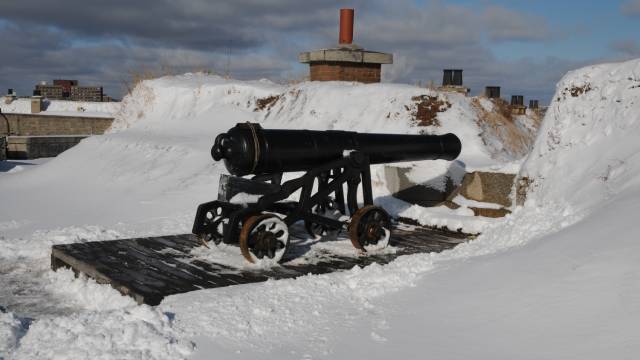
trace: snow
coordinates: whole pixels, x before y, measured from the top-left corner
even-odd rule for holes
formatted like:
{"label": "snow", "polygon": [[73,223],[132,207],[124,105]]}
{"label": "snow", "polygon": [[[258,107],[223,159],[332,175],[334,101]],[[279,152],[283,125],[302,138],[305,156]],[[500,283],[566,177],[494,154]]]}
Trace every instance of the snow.
{"label": "snow", "polygon": [[4,309],[0,309],[0,354],[7,354],[11,350],[17,346],[19,338],[25,333],[24,325],[23,322],[12,313],[4,311]]}
{"label": "snow", "polygon": [[39,159],[19,160],[8,160],[0,162],[0,176],[8,174],[12,174],[24,171],[47,162],[53,158],[37,158]]}
{"label": "snow", "polygon": [[14,354],[15,359],[89,359],[102,358],[125,359],[181,359],[192,351],[193,343],[179,341],[174,334],[169,316],[145,305],[123,309],[75,314],[70,316],[36,320],[30,327],[28,332],[20,341],[20,346]]}
{"label": "snow", "polygon": [[[88,102],[60,100],[44,100],[45,109],[38,114],[43,115],[79,116],[96,117],[105,117],[112,118],[121,109],[121,102]],[[18,98],[7,104],[3,99],[0,103],[0,108],[3,113],[12,113],[31,114],[31,99],[25,98]]]}
{"label": "snow", "polygon": [[[640,90],[640,59],[624,63],[598,65],[571,72],[561,80],[530,155],[523,160],[501,143],[501,135],[477,124],[478,112],[471,99],[454,94],[444,94],[453,106],[439,116],[442,128],[417,129],[405,107],[412,97],[430,90],[395,84],[304,83],[286,88],[266,81],[244,82],[194,74],[142,82],[124,102],[112,134],[91,137],[53,160],[24,171],[0,176],[4,207],[0,207],[0,304],[8,309],[0,314],[0,349],[16,359],[63,358],[286,358],[481,358],[556,358],[571,359],[632,358],[640,349],[636,329],[640,314],[640,255],[635,216],[640,209],[640,163],[638,153]],[[194,292],[167,297],[158,307],[137,306],[108,287],[64,272],[48,272],[48,253],[50,244],[155,234],[189,232],[196,204],[216,198],[217,178],[224,166],[212,162],[208,151],[216,134],[242,121],[256,121],[269,128],[336,129],[398,133],[453,132],[461,137],[464,149],[460,159],[465,169],[509,169],[534,181],[526,203],[501,220],[470,217],[467,206],[456,210],[411,206],[389,196],[381,166],[372,171],[376,200],[397,215],[483,232],[476,239],[443,253],[403,256],[385,266],[374,265],[336,273]],[[265,110],[255,111],[255,100],[277,95],[281,98]],[[417,177],[429,181],[428,163],[416,163]],[[574,97],[577,88],[591,89]],[[515,119],[526,129],[529,120]],[[442,167],[434,166],[436,177],[442,174]]]}

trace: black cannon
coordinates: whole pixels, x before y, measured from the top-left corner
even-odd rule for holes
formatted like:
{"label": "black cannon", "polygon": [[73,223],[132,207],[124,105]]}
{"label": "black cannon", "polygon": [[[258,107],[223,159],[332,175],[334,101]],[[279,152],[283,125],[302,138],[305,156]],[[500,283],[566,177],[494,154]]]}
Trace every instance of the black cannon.
{"label": "black cannon", "polygon": [[[461,151],[461,142],[454,134],[430,135],[370,134],[344,131],[277,130],[264,129],[256,123],[241,123],[217,137],[211,151],[214,161],[224,160],[226,168],[233,176],[221,175],[217,200],[199,205],[192,230],[204,244],[238,244],[244,257],[251,263],[263,262],[274,263],[281,261],[289,243],[289,225],[303,220],[308,233],[319,236],[331,231],[346,229],[354,247],[364,252],[387,247],[391,229],[391,218],[383,208],[373,205],[370,171],[370,164],[439,159],[454,160]],[[304,175],[282,183],[282,173],[304,171]],[[358,207],[358,188],[362,189],[363,207]],[[297,201],[286,200],[297,191],[301,191]],[[251,179],[241,177],[246,175],[254,175]],[[344,191],[347,184],[346,201]]]}

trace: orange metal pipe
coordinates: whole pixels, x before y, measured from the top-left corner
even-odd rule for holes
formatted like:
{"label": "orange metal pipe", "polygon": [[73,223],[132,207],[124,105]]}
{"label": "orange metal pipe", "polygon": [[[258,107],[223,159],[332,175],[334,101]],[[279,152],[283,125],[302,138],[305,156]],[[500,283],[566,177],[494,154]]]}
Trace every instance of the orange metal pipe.
{"label": "orange metal pipe", "polygon": [[351,44],[353,40],[354,11],[354,9],[340,9],[340,23],[339,40],[339,44]]}

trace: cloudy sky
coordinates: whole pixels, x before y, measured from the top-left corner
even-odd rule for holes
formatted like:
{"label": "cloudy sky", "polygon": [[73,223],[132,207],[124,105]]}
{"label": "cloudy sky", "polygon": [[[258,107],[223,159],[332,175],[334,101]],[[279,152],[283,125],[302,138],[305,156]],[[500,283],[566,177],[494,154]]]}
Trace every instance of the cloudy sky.
{"label": "cloudy sky", "polygon": [[67,0],[3,0],[0,4],[0,89],[15,88],[22,96],[30,92],[37,81],[58,78],[79,79],[82,84],[93,85],[101,84],[109,94],[121,97],[132,74],[208,70],[242,79],[267,78],[278,81],[300,78],[308,72],[307,66],[297,63],[297,54],[302,51],[333,46],[337,44],[339,7],[352,7],[356,9],[354,42],[370,50],[393,52],[396,63],[383,66],[384,81],[408,83],[441,81],[441,70],[448,67],[463,68],[465,83],[476,94],[487,85],[502,85],[504,96],[516,93],[548,102],[554,91],[554,85],[566,71],[587,64],[640,57],[640,0],[552,0],[450,0],[362,0],[344,1],[322,0],[115,0],[107,1]]}

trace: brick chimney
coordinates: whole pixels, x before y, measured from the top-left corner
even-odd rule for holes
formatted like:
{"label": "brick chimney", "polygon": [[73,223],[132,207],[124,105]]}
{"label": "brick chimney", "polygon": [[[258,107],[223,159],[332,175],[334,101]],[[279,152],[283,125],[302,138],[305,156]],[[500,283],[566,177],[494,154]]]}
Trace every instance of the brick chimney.
{"label": "brick chimney", "polygon": [[310,64],[310,81],[353,81],[367,83],[381,82],[381,64],[393,64],[393,55],[388,53],[367,51],[353,43],[354,9],[340,9],[340,21],[338,46],[334,48],[323,49],[300,53],[299,62]]}

